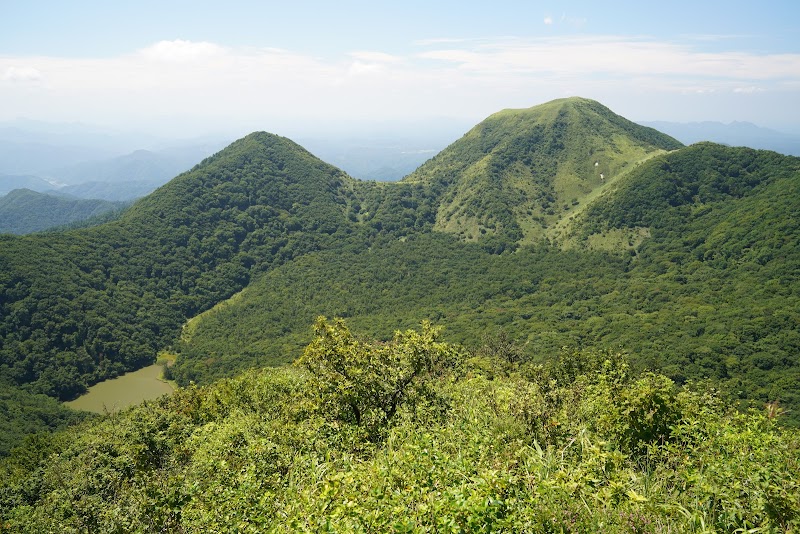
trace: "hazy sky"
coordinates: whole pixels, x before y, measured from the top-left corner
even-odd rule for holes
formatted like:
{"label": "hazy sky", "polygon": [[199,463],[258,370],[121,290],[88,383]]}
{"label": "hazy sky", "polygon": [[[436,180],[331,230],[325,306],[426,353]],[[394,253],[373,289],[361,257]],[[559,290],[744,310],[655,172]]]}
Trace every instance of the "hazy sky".
{"label": "hazy sky", "polygon": [[264,129],[278,133],[299,128],[365,121],[415,121],[443,117],[476,122],[499,109],[527,107],[572,94],[595,99],[632,120],[702,121],[747,121],[784,130],[800,131],[800,1],[782,1],[542,2],[526,1],[287,1],[75,1],[0,0],[0,121],[21,117],[52,121],[71,121],[179,133]]}

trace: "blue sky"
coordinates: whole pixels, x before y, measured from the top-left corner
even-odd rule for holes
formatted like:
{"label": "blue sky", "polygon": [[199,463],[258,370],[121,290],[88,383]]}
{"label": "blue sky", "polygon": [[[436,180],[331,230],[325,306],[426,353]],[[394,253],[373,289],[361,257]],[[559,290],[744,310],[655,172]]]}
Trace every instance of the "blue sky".
{"label": "blue sky", "polygon": [[413,122],[441,118],[476,122],[499,109],[531,106],[556,98],[575,95],[596,99],[632,120],[703,121],[747,121],[784,130],[800,131],[800,1],[753,2],[596,2],[469,1],[337,2],[85,1],[0,0],[0,121],[21,117],[53,121],[78,121],[119,127],[182,133],[262,129],[292,133],[324,124]]}

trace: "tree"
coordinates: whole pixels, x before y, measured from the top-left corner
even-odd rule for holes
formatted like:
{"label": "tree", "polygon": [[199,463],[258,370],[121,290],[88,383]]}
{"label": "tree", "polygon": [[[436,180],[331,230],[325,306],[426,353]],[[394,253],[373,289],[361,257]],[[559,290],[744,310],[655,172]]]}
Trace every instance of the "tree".
{"label": "tree", "polygon": [[312,385],[318,398],[319,406],[325,416],[364,428],[371,440],[380,436],[381,430],[387,427],[402,404],[415,405],[423,399],[431,400],[434,394],[428,384],[430,378],[442,375],[455,366],[462,356],[459,351],[437,340],[440,329],[423,322],[421,332],[410,330],[404,332],[396,331],[391,342],[370,342],[358,339],[352,334],[340,318],[330,322],[324,317],[319,317],[314,327],[315,337],[297,362],[312,374]]}

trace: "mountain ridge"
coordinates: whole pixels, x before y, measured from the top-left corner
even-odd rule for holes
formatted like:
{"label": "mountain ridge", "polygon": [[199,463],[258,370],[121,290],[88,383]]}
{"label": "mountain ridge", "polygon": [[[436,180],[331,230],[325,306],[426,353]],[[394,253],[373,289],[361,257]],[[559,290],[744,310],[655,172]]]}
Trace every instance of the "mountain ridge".
{"label": "mountain ridge", "polygon": [[183,321],[243,288],[252,272],[334,242],[337,231],[348,224],[346,216],[350,178],[283,137],[260,133],[243,138],[134,204],[118,220],[90,228],[57,234],[1,237],[0,260],[4,267],[0,280],[0,309],[3,320],[0,362],[17,385],[62,398],[70,398],[92,383],[139,367],[152,360],[158,347],[165,347],[176,335]]}
{"label": "mountain ridge", "polygon": [[[797,209],[797,199],[789,196],[776,203],[770,200],[774,190],[794,191],[799,175],[798,159],[769,152],[704,143],[667,152],[655,150],[638,162],[630,162],[611,180],[584,197],[587,201],[560,218],[550,239],[529,245],[505,237],[498,248],[485,239],[466,240],[457,233],[436,231],[441,190],[421,180],[407,180],[381,190],[408,194],[394,204],[397,211],[415,209],[427,213],[417,231],[400,235],[398,241],[371,248],[372,259],[338,253],[314,253],[259,277],[231,306],[208,314],[193,324],[194,338],[183,350],[175,372],[185,380],[203,381],[230,373],[240,361],[244,366],[282,363],[296,356],[308,340],[302,326],[313,321],[316,312],[346,317],[375,337],[387,336],[393,328],[411,328],[421,315],[447,325],[455,339],[472,347],[481,341],[479,333],[502,327],[522,339],[533,355],[552,353],[565,345],[590,343],[615,348],[620,343],[634,351],[637,365],[666,370],[679,381],[705,376],[729,384],[747,383],[742,401],[778,397],[795,407],[800,401],[785,380],[799,364],[791,355],[798,345],[792,325],[792,297],[771,298],[767,291],[749,289],[784,279],[789,285],[798,283],[791,264],[797,256],[800,232],[789,213]],[[759,334],[746,336],[736,345],[720,331],[721,325]],[[267,302],[290,302],[300,294],[305,303],[261,312]],[[220,355],[216,368],[202,364],[203,353]],[[724,310],[725,319],[716,324],[710,310]],[[749,235],[742,234],[736,219],[748,220]],[[706,226],[716,234],[712,241],[701,235]],[[308,291],[307,280],[315,287],[329,287],[324,292]],[[711,289],[707,280],[716,280],[725,290]],[[759,304],[745,307],[750,292]],[[773,366],[777,378],[758,366]],[[711,243],[724,244],[726,252],[716,251]],[[738,246],[751,252],[732,256]],[[258,330],[269,323],[267,339]],[[774,229],[780,229],[782,240],[774,239]],[[742,260],[748,266],[742,271],[737,266]],[[642,335],[657,327],[659,334]],[[453,183],[462,177],[453,172]]]}
{"label": "mountain ridge", "polygon": [[655,128],[679,139],[686,144],[692,144],[703,141],[707,141],[734,146],[743,146],[755,149],[772,150],[787,155],[800,156],[800,135],[792,134],[769,128],[762,127],[746,121],[736,121],[728,123],[709,121],[682,123],[665,121],[647,121],[640,124]]}
{"label": "mountain ridge", "polygon": [[[567,99],[522,111],[506,110],[478,125],[406,179],[397,183],[358,182],[285,137],[258,131],[240,139],[135,203],[117,221],[90,228],[44,236],[0,237],[0,368],[21,389],[65,399],[81,393],[87,385],[151,363],[159,349],[181,350],[174,372],[185,383],[230,375],[248,366],[287,362],[303,344],[316,312],[352,317],[372,335],[385,336],[387,328],[410,327],[423,317],[457,327],[456,339],[474,347],[483,333],[502,327],[524,338],[530,357],[546,358],[563,345],[628,343],[637,352],[636,365],[671,368],[680,380],[711,375],[727,383],[752,374],[743,402],[772,401],[778,396],[800,406],[785,385],[770,391],[768,364],[787,377],[798,364],[787,353],[795,346],[791,326],[793,295],[758,293],[760,316],[753,315],[726,295],[742,295],[745,286],[783,280],[792,288],[798,277],[784,258],[768,252],[781,243],[768,235],[771,225],[785,234],[784,241],[794,244],[793,197],[770,206],[764,190],[792,186],[796,158],[722,147],[707,151],[682,147],[673,139],[625,120],[593,100]],[[714,316],[694,311],[683,293],[689,289],[712,304],[696,305],[726,310],[728,325],[758,334],[742,336],[741,360],[725,363],[731,343],[711,337]],[[679,222],[687,212],[691,241],[646,218],[613,223],[622,203],[607,201],[625,188],[651,202],[638,202],[647,217]],[[764,251],[745,256],[747,266],[712,255],[699,238],[711,212],[718,240],[731,249],[749,240],[771,243]],[[238,300],[202,316],[188,345],[179,345],[181,325],[247,287]],[[751,236],[738,235],[734,219],[745,207],[770,217],[752,221]],[[649,320],[660,322],[652,341],[639,339]],[[683,157],[688,163],[674,173],[658,165]],[[724,187],[744,187],[742,198],[716,194]],[[687,360],[688,377],[681,375],[672,358]],[[672,353],[658,347],[673,338],[681,340]],[[711,291],[710,279],[718,279],[728,293]],[[663,193],[676,193],[683,203],[673,207]],[[231,333],[208,342],[219,326]],[[654,307],[651,291],[670,306]],[[706,189],[718,196],[694,203]],[[664,296],[665,287],[679,297],[674,303]],[[709,324],[697,328],[686,317]],[[788,327],[784,344],[777,341]]]}
{"label": "mountain ridge", "polygon": [[84,199],[53,195],[38,192],[23,188],[13,190],[5,196],[0,198],[0,233],[24,234],[67,225],[75,223],[113,211],[122,209],[123,204],[96,199]]}

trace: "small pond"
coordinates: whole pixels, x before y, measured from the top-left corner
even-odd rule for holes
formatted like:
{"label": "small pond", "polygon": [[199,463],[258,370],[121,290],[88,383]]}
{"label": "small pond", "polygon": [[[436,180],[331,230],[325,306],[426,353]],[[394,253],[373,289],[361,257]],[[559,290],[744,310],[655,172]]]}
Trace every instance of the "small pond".
{"label": "small pond", "polygon": [[90,411],[100,413],[115,412],[125,408],[172,392],[174,386],[162,380],[163,364],[154,364],[149,366],[91,386],[85,394],[78,398],[65,404],[73,409]]}

